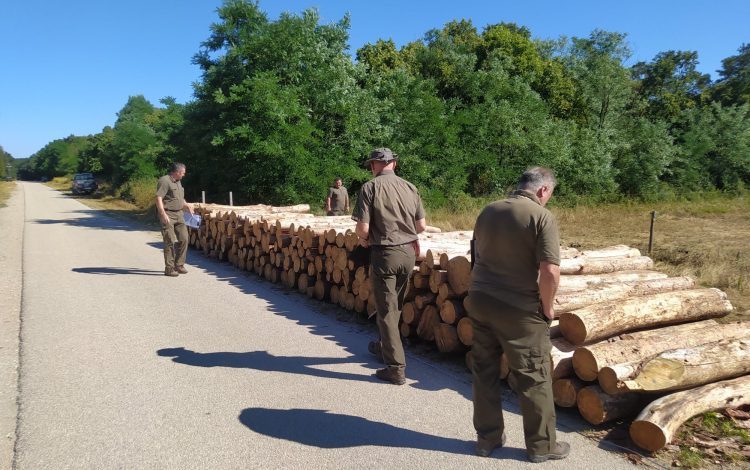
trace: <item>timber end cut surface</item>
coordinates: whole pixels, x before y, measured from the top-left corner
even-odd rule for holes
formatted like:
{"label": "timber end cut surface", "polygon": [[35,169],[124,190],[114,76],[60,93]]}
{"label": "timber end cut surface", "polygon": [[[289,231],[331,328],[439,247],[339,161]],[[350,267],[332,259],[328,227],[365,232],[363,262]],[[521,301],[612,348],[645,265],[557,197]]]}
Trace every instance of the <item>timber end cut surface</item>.
{"label": "timber end cut surface", "polygon": [[566,339],[573,344],[583,344],[587,336],[586,325],[578,316],[570,312],[566,312],[561,315],[559,323],[560,330]]}
{"label": "timber end cut surface", "polygon": [[597,379],[600,368],[597,364],[595,356],[587,348],[577,348],[573,354],[573,367],[576,375],[583,380],[588,381],[593,381]]}

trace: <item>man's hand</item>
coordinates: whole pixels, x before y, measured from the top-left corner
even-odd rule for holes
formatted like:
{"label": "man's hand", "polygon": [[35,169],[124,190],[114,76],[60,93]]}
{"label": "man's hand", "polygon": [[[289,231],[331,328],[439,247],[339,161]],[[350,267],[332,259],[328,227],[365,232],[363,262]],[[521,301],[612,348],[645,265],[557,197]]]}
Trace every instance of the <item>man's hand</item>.
{"label": "man's hand", "polygon": [[545,317],[549,320],[547,321],[551,321],[555,319],[555,313],[553,308],[549,308],[544,307],[543,309]]}
{"label": "man's hand", "polygon": [[560,269],[558,265],[547,262],[541,262],[540,265],[539,290],[544,314],[550,322],[555,318],[554,305],[554,301],[559,283]]}
{"label": "man's hand", "polygon": [[362,246],[364,248],[368,248],[369,246],[369,240],[367,239],[360,239],[360,246]]}
{"label": "man's hand", "polygon": [[351,212],[350,211],[350,207],[348,206],[346,206],[345,211],[347,213]]}
{"label": "man's hand", "polygon": [[161,212],[160,215],[160,220],[163,226],[164,225],[168,225],[169,223],[169,219],[166,213],[165,212]]}

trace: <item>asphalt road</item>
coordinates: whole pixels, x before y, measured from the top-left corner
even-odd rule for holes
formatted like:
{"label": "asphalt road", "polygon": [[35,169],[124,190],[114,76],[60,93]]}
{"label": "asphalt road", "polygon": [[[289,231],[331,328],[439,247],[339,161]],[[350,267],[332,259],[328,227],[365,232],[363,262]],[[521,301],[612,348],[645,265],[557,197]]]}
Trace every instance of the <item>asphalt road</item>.
{"label": "asphalt road", "polygon": [[[338,468],[407,469],[540,468],[526,461],[518,407],[509,401],[506,414],[507,446],[486,459],[475,456],[470,385],[434,365],[411,358],[407,363],[407,385],[398,387],[373,378],[377,365],[367,351],[368,335],[313,310],[303,297],[273,288],[255,277],[189,252],[186,276],[164,277],[160,236],[91,210],[78,201],[40,184],[20,183],[24,219],[3,223],[23,225],[19,406],[13,467],[19,469],[159,469]],[[541,464],[550,468],[633,468],[627,461],[570,430],[581,423],[559,419],[559,439],[570,442],[573,449],[569,459]]]}

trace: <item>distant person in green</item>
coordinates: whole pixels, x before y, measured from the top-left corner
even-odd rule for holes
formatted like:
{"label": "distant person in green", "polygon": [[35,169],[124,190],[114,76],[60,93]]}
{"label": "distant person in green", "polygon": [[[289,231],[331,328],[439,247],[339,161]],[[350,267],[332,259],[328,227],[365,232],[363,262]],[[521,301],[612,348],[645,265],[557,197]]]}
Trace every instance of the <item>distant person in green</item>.
{"label": "distant person in green", "polygon": [[159,216],[164,243],[165,275],[172,277],[188,273],[184,266],[189,239],[188,233],[183,214],[184,210],[193,215],[195,211],[184,201],[184,191],[179,181],[184,177],[186,170],[184,164],[175,162],[171,166],[169,174],[160,178],[157,185],[156,200],[157,211]]}
{"label": "distant person in green", "polygon": [[425,213],[419,192],[414,185],[395,175],[397,155],[387,148],[378,148],[371,152],[364,166],[371,169],[374,178],[362,185],[352,217],[357,222],[356,229],[362,247],[371,249],[370,258],[370,279],[377,307],[377,322],[380,334],[380,342],[370,343],[368,349],[379,357],[387,367],[376,371],[376,378],[399,385],[405,384],[405,356],[399,330],[399,321],[409,280],[418,254],[418,234],[426,229]]}
{"label": "distant person in green", "polygon": [[563,459],[569,455],[570,444],[556,441],[556,418],[551,382],[550,343],[550,323],[555,317],[553,303],[559,282],[560,249],[557,223],[553,215],[544,207],[554,191],[556,180],[551,170],[541,167],[533,167],[525,171],[519,180],[518,188],[505,199],[491,203],[478,216],[474,230],[474,263],[467,301],[467,309],[473,325],[473,384],[474,424],[477,435],[476,455],[488,456],[506,441],[503,417],[500,381],[501,355],[506,354],[510,371],[516,380],[528,459],[533,462],[543,462],[550,459]]}
{"label": "distant person in green", "polygon": [[327,216],[341,216],[346,214],[344,213],[349,213],[350,208],[348,194],[346,188],[342,186],[342,178],[336,178],[334,187],[330,187],[327,196]]}

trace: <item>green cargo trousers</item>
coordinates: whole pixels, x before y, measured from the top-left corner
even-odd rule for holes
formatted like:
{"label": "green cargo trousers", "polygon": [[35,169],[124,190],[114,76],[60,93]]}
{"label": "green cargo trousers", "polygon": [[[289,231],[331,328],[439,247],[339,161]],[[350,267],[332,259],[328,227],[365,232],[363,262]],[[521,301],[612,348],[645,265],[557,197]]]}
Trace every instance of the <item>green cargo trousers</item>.
{"label": "green cargo trousers", "polygon": [[556,448],[556,416],[552,392],[550,355],[551,347],[549,326],[541,310],[537,312],[522,311],[482,292],[469,291],[467,309],[473,325],[473,344],[472,351],[474,362],[472,373],[473,381],[474,425],[476,430],[494,443],[500,443],[504,427],[500,381],[501,356],[505,351],[510,371],[516,378],[527,452],[532,455],[550,454]]}
{"label": "green cargo trousers", "polygon": [[370,280],[375,297],[377,309],[377,323],[380,334],[383,359],[390,372],[403,372],[405,368],[405,357],[399,329],[399,322],[408,286],[409,278],[415,264],[415,254],[413,246],[411,244],[396,246],[372,246],[371,254]]}
{"label": "green cargo trousers", "polygon": [[165,268],[173,268],[176,266],[183,266],[185,262],[189,238],[187,228],[183,216],[183,211],[165,211],[169,219],[169,224],[161,224],[161,230],[164,242],[164,250]]}

